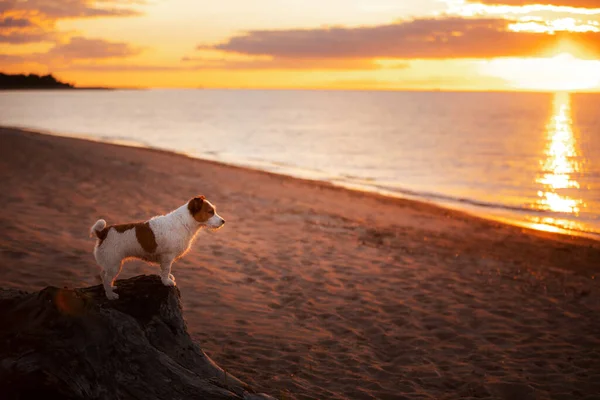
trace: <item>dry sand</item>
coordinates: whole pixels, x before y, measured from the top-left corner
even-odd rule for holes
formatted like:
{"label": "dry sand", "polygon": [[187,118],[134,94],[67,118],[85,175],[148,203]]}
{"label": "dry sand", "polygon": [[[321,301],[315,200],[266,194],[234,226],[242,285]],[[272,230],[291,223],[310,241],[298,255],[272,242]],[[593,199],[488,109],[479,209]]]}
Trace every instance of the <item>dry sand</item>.
{"label": "dry sand", "polygon": [[[284,399],[437,399],[464,398],[545,399],[600,398],[600,242],[526,230],[413,201],[393,199],[195,159],[169,153],[37,134],[5,128],[0,130],[0,231],[0,286],[36,290],[48,285],[76,287],[99,283],[91,251],[95,242],[87,237],[89,228],[100,216],[110,223],[137,221],[172,210],[197,194],[205,194],[229,223],[217,233],[202,232],[191,253],[174,267],[190,332],[217,363],[253,386]],[[122,277],[158,272],[156,267],[134,262],[126,265]]]}

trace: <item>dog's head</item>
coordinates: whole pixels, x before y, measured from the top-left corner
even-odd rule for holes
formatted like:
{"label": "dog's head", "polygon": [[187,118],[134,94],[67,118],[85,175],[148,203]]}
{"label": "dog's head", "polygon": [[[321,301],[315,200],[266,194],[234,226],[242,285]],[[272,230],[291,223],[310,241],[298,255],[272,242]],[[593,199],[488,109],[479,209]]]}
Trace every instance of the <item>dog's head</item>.
{"label": "dog's head", "polygon": [[216,207],[212,204],[203,196],[196,196],[188,202],[188,209],[192,217],[199,223],[204,226],[214,229],[219,229],[225,224],[225,220],[217,214]]}

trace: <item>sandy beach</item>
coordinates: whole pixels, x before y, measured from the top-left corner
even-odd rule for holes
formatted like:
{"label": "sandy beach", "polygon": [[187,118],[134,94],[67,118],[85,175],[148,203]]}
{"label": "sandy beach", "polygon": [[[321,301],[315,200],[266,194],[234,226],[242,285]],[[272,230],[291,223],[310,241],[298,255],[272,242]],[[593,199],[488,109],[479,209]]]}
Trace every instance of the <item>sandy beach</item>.
{"label": "sandy beach", "polygon": [[[444,399],[467,398],[522,399],[600,399],[600,241],[529,230],[414,201],[395,199],[192,158],[166,152],[52,136],[0,127],[0,231],[0,286],[34,291],[49,285],[79,287],[100,283],[92,252],[94,241],[88,237],[89,227],[100,217],[110,224],[138,221],[173,210],[195,195],[204,194],[216,205],[228,224],[219,232],[202,232],[190,253],[174,266],[188,328],[203,349],[222,367],[254,387],[283,399]],[[156,273],[159,268],[139,262],[126,263],[120,278]]]}

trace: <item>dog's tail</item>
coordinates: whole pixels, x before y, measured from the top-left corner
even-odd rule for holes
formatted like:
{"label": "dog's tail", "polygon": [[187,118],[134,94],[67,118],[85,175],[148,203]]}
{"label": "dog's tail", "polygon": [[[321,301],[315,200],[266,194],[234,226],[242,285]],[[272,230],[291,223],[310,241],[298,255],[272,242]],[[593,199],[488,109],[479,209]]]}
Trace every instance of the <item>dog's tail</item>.
{"label": "dog's tail", "polygon": [[98,233],[101,231],[106,227],[106,222],[104,219],[100,219],[91,227],[90,232],[90,237],[93,237],[94,235],[99,238]]}

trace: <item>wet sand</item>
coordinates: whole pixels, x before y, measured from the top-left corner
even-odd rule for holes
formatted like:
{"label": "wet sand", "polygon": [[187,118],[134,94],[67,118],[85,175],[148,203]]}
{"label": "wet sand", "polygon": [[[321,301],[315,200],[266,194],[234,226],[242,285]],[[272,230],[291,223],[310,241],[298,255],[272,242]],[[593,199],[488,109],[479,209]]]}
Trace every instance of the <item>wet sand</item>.
{"label": "wet sand", "polygon": [[[197,159],[156,150],[133,148],[0,128],[0,231],[0,286],[36,291],[48,285],[78,287],[99,283],[98,272],[91,253],[95,241],[88,237],[89,227],[101,216],[110,224],[143,220],[178,207],[194,195],[205,194],[215,205],[228,224],[217,233],[202,232],[190,253],[174,267],[189,330],[206,352],[221,366],[259,390],[284,399],[440,399],[467,398],[544,399],[600,398],[600,242],[519,228],[414,201],[394,199]],[[139,262],[126,264],[120,278],[157,272],[159,268]]]}

